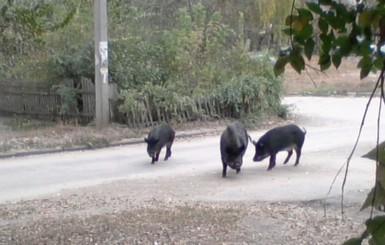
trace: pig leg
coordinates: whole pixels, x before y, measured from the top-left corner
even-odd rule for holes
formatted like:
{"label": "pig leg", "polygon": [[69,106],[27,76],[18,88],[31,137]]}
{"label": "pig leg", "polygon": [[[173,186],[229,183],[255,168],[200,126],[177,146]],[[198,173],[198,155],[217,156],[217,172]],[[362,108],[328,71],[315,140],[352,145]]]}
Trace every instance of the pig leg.
{"label": "pig leg", "polygon": [[155,155],[155,161],[158,161],[160,153],[160,151],[158,151]]}
{"label": "pig leg", "polygon": [[152,158],[151,164],[154,164],[156,160],[156,156],[154,155]]}
{"label": "pig leg", "polygon": [[222,160],[223,167],[222,176],[224,179],[226,176],[227,168],[227,164]]}
{"label": "pig leg", "polygon": [[166,154],[164,159],[165,161],[169,159],[168,158],[171,156],[171,152],[170,148],[167,147],[166,150]]}
{"label": "pig leg", "polygon": [[284,162],[285,165],[289,160],[293,153],[293,150],[289,150],[288,153],[287,157]]}
{"label": "pig leg", "polygon": [[296,161],[294,166],[297,166],[299,163],[300,158],[301,154],[301,149],[299,148],[300,149],[296,149]]}
{"label": "pig leg", "polygon": [[168,144],[167,143],[166,152],[165,159],[163,160],[168,160],[169,157],[171,157],[171,150],[172,142]]}
{"label": "pig leg", "polygon": [[276,162],[276,153],[272,154],[271,153],[268,169],[266,170],[270,170],[275,166]]}
{"label": "pig leg", "polygon": [[[236,169],[236,172],[237,174],[241,172],[241,168],[240,167]],[[242,159],[241,161],[241,166],[242,164]],[[242,155],[243,155],[243,154],[242,153]]]}

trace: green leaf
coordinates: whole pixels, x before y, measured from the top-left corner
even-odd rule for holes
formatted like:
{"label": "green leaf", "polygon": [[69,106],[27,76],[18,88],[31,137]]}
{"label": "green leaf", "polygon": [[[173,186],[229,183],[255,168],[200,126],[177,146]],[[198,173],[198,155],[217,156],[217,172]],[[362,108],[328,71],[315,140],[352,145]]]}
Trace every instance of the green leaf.
{"label": "green leaf", "polygon": [[363,78],[367,77],[371,70],[371,67],[362,67],[360,73],[360,79],[365,79]]}
{"label": "green leaf", "polygon": [[341,20],[341,19],[336,17],[333,12],[328,12],[328,15],[327,13],[326,18],[330,26],[331,26],[335,29],[341,29],[345,24],[344,25],[345,20]]}
{"label": "green leaf", "polygon": [[382,69],[382,68],[384,65],[384,57],[382,56],[377,56],[373,63],[374,66],[378,69]]}
{"label": "green leaf", "polygon": [[322,33],[321,35],[320,33],[320,38],[322,43],[325,47],[324,46],[325,50],[330,50],[332,41],[334,40],[334,36],[332,34],[328,34],[328,35]]}
{"label": "green leaf", "polygon": [[323,18],[329,22],[329,24],[331,24],[330,22],[334,21],[332,20],[336,18],[335,13],[334,11],[328,11],[324,13],[327,13],[323,15]]}
{"label": "green leaf", "polygon": [[357,14],[356,10],[349,10],[347,14],[346,21],[348,23],[352,23],[354,22],[355,24],[357,17],[356,19]]}
{"label": "green leaf", "polygon": [[339,34],[340,33],[346,33],[346,24],[347,24],[345,19],[343,18],[336,18],[335,25],[335,27]]}
{"label": "green leaf", "polygon": [[286,28],[282,30],[283,33],[289,36],[292,34],[293,30],[290,28]]}
{"label": "green leaf", "polygon": [[287,56],[283,57],[280,57],[276,62],[274,66],[274,72],[275,76],[278,76],[284,73],[286,64],[289,62],[289,57]]}
{"label": "green leaf", "polygon": [[367,229],[370,233],[372,237],[369,242],[369,244],[376,245],[381,245],[385,244],[385,216],[377,216],[372,219],[368,219],[366,222]]}
{"label": "green leaf", "polygon": [[303,28],[296,36],[302,39],[307,39],[311,38],[311,37],[313,33],[313,28],[308,22]]}
{"label": "green leaf", "polygon": [[287,26],[291,26],[293,22],[294,23],[298,18],[298,16],[294,15],[288,15],[285,20],[285,25]]}
{"label": "green leaf", "polygon": [[309,10],[302,8],[298,8],[297,11],[299,15],[300,18],[306,18],[307,21],[309,21],[313,20],[313,15]]}
{"label": "green leaf", "polygon": [[293,37],[293,41],[296,45],[300,46],[304,46],[305,45],[305,41],[308,39],[305,39],[299,36],[297,32]]}
{"label": "green leaf", "polygon": [[337,16],[345,21],[348,17],[348,11],[345,4],[334,2],[335,3],[331,5],[336,9],[336,12]]}
{"label": "green leaf", "polygon": [[342,35],[343,36],[338,36],[335,43],[338,47],[341,54],[341,56],[346,56],[350,54],[352,47],[349,37]]}
{"label": "green leaf", "polygon": [[291,53],[290,58],[290,62],[291,66],[295,69],[297,73],[301,74],[301,71],[304,70],[305,64],[305,62],[301,54],[297,53]]}
{"label": "green leaf", "polygon": [[313,2],[307,2],[306,4],[308,9],[314,13],[319,14],[321,14],[323,11],[319,5],[317,3]]}
{"label": "green leaf", "polygon": [[371,24],[373,19],[374,15],[372,11],[364,11],[360,13],[358,20],[358,25],[361,27],[370,27]]}
{"label": "green leaf", "polygon": [[361,67],[360,75],[360,79],[367,77],[371,70],[373,65],[372,60],[370,56],[365,56],[359,61],[358,66],[359,67]]}
{"label": "green leaf", "polygon": [[[380,207],[385,205],[385,192],[384,190],[379,183],[376,183],[377,187],[373,187],[371,191],[368,194],[360,210],[362,211],[363,210],[371,206],[372,206],[377,209],[381,208]],[[374,200],[373,198],[374,194],[374,190],[376,190],[376,194]]]}
{"label": "green leaf", "polygon": [[322,71],[327,70],[331,65],[331,58],[329,54],[324,54],[320,56],[319,63],[321,70]]}
{"label": "green leaf", "polygon": [[366,56],[370,55],[372,51],[371,50],[371,46],[370,48],[371,42],[372,41],[370,41],[366,39],[364,40],[360,43],[359,44],[359,55],[362,56]]}
{"label": "green leaf", "polygon": [[332,62],[334,66],[338,69],[339,65],[340,67],[342,57],[340,52],[336,52],[333,56],[332,54]]}
{"label": "green leaf", "polygon": [[326,20],[322,18],[320,18],[318,22],[318,26],[321,31],[321,32],[326,34],[328,32],[329,26]]}
{"label": "green leaf", "polygon": [[[385,187],[385,166],[380,164],[377,166],[375,167],[377,167],[376,171],[376,175],[377,181],[382,188],[383,191]],[[384,206],[385,203],[380,204],[383,206]],[[384,193],[381,193],[385,195],[385,190]]]}
{"label": "green leaf", "polygon": [[309,21],[306,16],[297,16],[299,17],[295,19],[292,24],[293,28],[296,32],[301,32],[305,26],[309,25]]}
{"label": "green leaf", "polygon": [[314,43],[313,39],[308,39],[305,44],[304,48],[304,52],[306,56],[308,59],[309,60],[311,59],[314,49],[315,45],[315,41]]}
{"label": "green leaf", "polygon": [[371,39],[372,37],[372,28],[370,27],[364,27],[363,29],[362,27],[362,32],[363,36],[367,39]]}
{"label": "green leaf", "polygon": [[363,241],[363,239],[361,238],[352,238],[348,240],[343,243],[342,245],[361,245]]}
{"label": "green leaf", "polygon": [[324,5],[331,5],[332,1],[333,0],[319,0],[319,2],[318,0],[319,4]]}
{"label": "green leaf", "polygon": [[385,142],[382,142],[376,147],[364,155],[361,157],[363,157],[376,161],[377,159],[377,149],[378,147],[378,159],[381,164],[385,166]]}

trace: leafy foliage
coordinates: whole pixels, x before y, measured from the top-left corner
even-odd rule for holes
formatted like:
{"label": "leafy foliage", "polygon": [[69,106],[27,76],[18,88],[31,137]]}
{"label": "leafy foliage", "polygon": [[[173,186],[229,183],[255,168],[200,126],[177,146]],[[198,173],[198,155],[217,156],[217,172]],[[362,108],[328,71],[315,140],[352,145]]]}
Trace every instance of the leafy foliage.
{"label": "leafy foliage", "polygon": [[385,204],[385,141],[363,156],[372,160],[377,161],[378,159],[378,163],[376,166],[376,182],[375,186],[369,194],[362,207],[362,209],[372,206],[379,210],[384,210]]}
{"label": "leafy foliage", "polygon": [[63,116],[67,115],[70,111],[71,107],[72,107],[77,104],[76,103],[77,94],[75,89],[66,86],[59,84],[61,85],[54,85],[53,88],[59,95],[61,99],[61,105],[59,109],[59,113],[62,117]]}
{"label": "leafy foliage", "polygon": [[[372,71],[381,70],[384,62],[382,47],[385,41],[385,34],[382,30],[385,23],[382,23],[383,14],[382,9],[385,5],[379,0],[377,4],[373,6],[364,1],[355,6],[348,6],[337,1],[331,0],[330,1],[306,2],[306,8],[296,8],[291,15],[287,16],[285,33],[291,35],[291,51],[289,55],[285,57],[281,57],[275,65],[275,73],[278,75],[284,72],[284,68],[288,63],[299,73],[305,69],[303,54],[309,60],[319,47],[319,59],[318,63],[322,72],[327,69],[332,65],[338,68],[343,58],[353,54],[362,57],[358,65],[361,69],[361,78],[365,77]],[[378,32],[381,39],[377,42]],[[319,36],[319,40],[314,39]]]}
{"label": "leafy foliage", "polygon": [[[93,23],[93,2],[88,0],[77,1],[73,0],[71,1],[66,1],[66,5],[54,4],[56,11],[60,11],[64,12],[74,8],[76,9],[76,13],[68,24],[52,32],[47,32],[42,35],[45,45],[44,49],[35,53],[33,68],[29,75],[40,80],[47,81],[50,83],[56,83],[64,78],[68,78],[78,80],[82,77],[86,77],[93,80],[94,76],[94,65],[93,26],[88,23]],[[30,71],[31,67],[27,64],[24,70]]]}
{"label": "leafy foliage", "polygon": [[45,68],[47,68],[46,76],[53,80],[67,78],[78,80],[83,77],[88,78],[92,80],[94,79],[94,70],[93,49],[93,45],[87,45],[83,46],[77,45],[76,47],[68,48],[67,51],[72,53],[63,53],[53,54],[48,62],[46,63]]}
{"label": "leafy foliage", "polygon": [[67,3],[68,7],[65,9],[55,9],[54,1],[45,1],[41,0],[35,1],[22,1],[8,0],[6,1],[0,1],[0,43],[2,44],[0,47],[0,73],[4,77],[10,77],[15,74],[9,74],[9,69],[21,63],[25,63],[30,53],[38,50],[44,46],[44,38],[42,37],[44,33],[55,31],[67,25],[76,13],[76,5],[71,5]]}
{"label": "leafy foliage", "polygon": [[[181,122],[180,114],[190,112],[199,118],[208,116],[219,117],[196,106],[196,100],[201,100],[203,95],[209,95],[212,100],[225,103],[228,98],[217,98],[218,95],[226,96],[225,87],[229,94],[238,88],[230,83],[238,84],[239,90],[250,91],[242,87],[243,81],[251,86],[255,83],[260,83],[256,98],[260,101],[265,100],[258,105],[250,107],[247,113],[254,113],[261,109],[268,111],[270,106],[273,111],[283,111],[272,106],[280,107],[279,98],[276,94],[281,94],[281,81],[270,73],[260,73],[260,69],[271,70],[272,62],[268,60],[256,61],[249,55],[250,51],[262,48],[261,43],[255,41],[267,36],[266,30],[273,23],[274,42],[280,42],[281,35],[278,26],[283,13],[287,13],[289,4],[280,4],[280,0],[266,1],[262,5],[257,1],[246,1],[242,3],[235,1],[192,1],[182,0],[170,5],[163,1],[116,0],[108,1],[109,69],[109,81],[118,84],[123,102],[120,108],[128,116],[132,117],[130,110],[135,110],[144,117],[143,106],[148,110],[152,110],[151,115],[154,120],[160,117],[175,118]],[[17,53],[13,59],[7,59],[8,64],[0,63],[0,72],[5,79],[37,80],[52,84],[61,84],[64,78],[70,78],[76,81],[81,77],[94,78],[93,33],[93,1],[87,0],[39,0],[31,2],[20,0],[21,5],[12,3],[15,10],[25,8],[46,6],[46,14],[35,19],[40,31],[34,36],[40,40],[39,44],[23,53]],[[234,116],[245,115],[238,109],[233,109]],[[241,108],[237,101],[234,96],[234,108]],[[148,96],[146,104],[144,99],[140,96]],[[271,24],[268,18],[276,18]],[[27,31],[21,30],[22,36]],[[0,3],[9,4],[1,0]]]}
{"label": "leafy foliage", "polygon": [[[381,70],[380,75],[369,99],[358,137],[352,152],[348,158],[346,168],[348,169],[350,160],[358,143],[368,108],[376,90],[380,90],[380,103],[385,102],[384,84],[385,66],[384,60],[385,48],[385,1],[379,0],[374,4],[368,1],[357,1],[356,5],[350,6],[334,0],[320,0],[316,2],[307,2],[305,8],[292,8],[292,12],[286,19],[287,28],[283,31],[290,36],[291,42],[290,52],[277,60],[274,69],[276,75],[283,73],[288,63],[299,73],[305,69],[305,56],[309,61],[315,53],[319,52],[319,64],[321,71],[326,70],[332,66],[339,67],[343,58],[352,55],[361,57],[358,66],[361,70],[360,77],[364,79],[371,71]],[[377,135],[377,147],[364,156],[376,161],[376,182],[361,209],[371,207],[384,212],[385,200],[385,142],[379,145],[379,135]],[[385,216],[377,216],[373,218],[371,216],[366,222],[366,229],[360,237],[349,239],[343,244],[348,245],[362,244],[367,238],[370,244],[385,244]],[[378,113],[378,123],[380,120],[380,113]]]}
{"label": "leafy foliage", "polygon": [[[281,45],[287,46],[287,38],[281,34],[281,24],[285,15],[289,13],[290,2],[278,0],[261,1],[247,0],[242,2],[214,0],[207,1],[183,0],[168,5],[167,1],[114,0],[108,2],[108,11],[110,55],[116,49],[115,59],[111,64],[111,69],[118,81],[122,80],[127,73],[124,69],[130,69],[134,66],[125,66],[124,58],[120,51],[127,53],[134,50],[136,45],[140,45],[144,50],[152,47],[152,56],[165,59],[158,65],[167,66],[170,60],[161,51],[147,44],[162,42],[163,37],[153,34],[156,29],[161,36],[160,30],[173,32],[173,28],[187,28],[190,16],[197,28],[195,34],[203,35],[195,40],[202,41],[200,49],[208,51],[215,49],[215,42],[206,43],[207,39],[214,34],[218,34],[217,38],[221,38],[228,49],[236,42],[243,42],[249,50],[261,50],[265,48],[275,48]],[[84,64],[93,64],[93,57],[83,57],[89,55],[83,48],[93,46],[93,0],[37,0],[33,1],[19,0],[12,0],[12,7],[8,6],[7,14],[12,15],[11,9],[27,9],[26,14],[31,7],[41,8],[40,15],[33,17],[38,25],[35,29],[42,30],[39,34],[32,34],[33,38],[29,39],[29,31],[21,28],[18,21],[19,17],[11,18],[9,27],[16,26],[20,27],[18,31],[10,29],[5,33],[14,35],[23,40],[25,48],[14,39],[6,43],[2,42],[4,50],[13,54],[7,54],[0,64],[0,73],[4,79],[36,80],[53,83],[59,77],[71,77],[75,74],[83,74],[88,77],[94,73],[93,68]],[[219,32],[217,24],[210,26],[217,21],[231,31]],[[134,63],[136,68],[140,67],[145,74],[146,66]],[[9,4],[7,0],[0,0],[0,6]],[[12,51],[15,46],[23,52],[16,53]],[[185,36],[187,46],[190,42],[188,39],[195,36]],[[77,64],[86,61],[80,68],[76,69]],[[140,52],[130,56],[144,54]],[[196,3],[200,3],[199,11]],[[64,72],[68,69],[68,76]],[[180,15],[184,11],[184,17]]]}
{"label": "leafy foliage", "polygon": [[[130,111],[137,110],[139,117],[147,116],[145,111],[150,110],[152,120],[169,120],[173,118],[181,122],[180,115],[189,114],[199,118],[206,117],[223,117],[228,116],[237,118],[264,111],[279,111],[280,106],[281,80],[274,76],[269,54],[250,54],[246,45],[240,40],[229,46],[229,39],[232,33],[240,33],[242,29],[234,29],[223,23],[223,18],[221,12],[214,12],[207,16],[207,10],[202,4],[196,4],[188,11],[182,7],[175,16],[174,26],[164,29],[152,28],[148,27],[144,31],[133,28],[119,33],[120,38],[114,39],[111,45],[111,60],[110,64],[111,78],[114,82],[120,85],[123,102],[121,110],[131,116]],[[144,21],[136,8],[126,12],[132,15],[124,17],[136,21]],[[211,109],[206,108],[198,102],[206,101]],[[239,23],[243,22],[242,15],[239,15]],[[134,21],[133,27],[137,26]]]}

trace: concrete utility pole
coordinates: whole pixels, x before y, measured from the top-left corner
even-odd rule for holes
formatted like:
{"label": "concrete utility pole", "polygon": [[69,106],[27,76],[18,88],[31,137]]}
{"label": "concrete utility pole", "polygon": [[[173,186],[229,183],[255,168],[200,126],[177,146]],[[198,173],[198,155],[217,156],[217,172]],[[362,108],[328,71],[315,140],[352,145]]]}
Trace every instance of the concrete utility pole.
{"label": "concrete utility pole", "polygon": [[96,104],[96,127],[100,129],[107,126],[110,122],[109,91],[110,87],[108,81],[108,53],[107,30],[107,0],[94,0],[94,20],[95,62],[95,82]]}

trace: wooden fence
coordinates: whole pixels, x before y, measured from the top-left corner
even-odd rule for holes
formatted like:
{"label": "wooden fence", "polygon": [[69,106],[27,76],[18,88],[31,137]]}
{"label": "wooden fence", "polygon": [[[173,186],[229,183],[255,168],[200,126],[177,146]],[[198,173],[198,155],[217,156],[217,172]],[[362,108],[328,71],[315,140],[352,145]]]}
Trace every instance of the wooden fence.
{"label": "wooden fence", "polygon": [[212,120],[229,117],[234,118],[239,118],[253,110],[251,104],[259,105],[261,103],[257,103],[252,99],[247,101],[245,100],[241,100],[237,102],[225,105],[218,98],[207,96],[207,97],[191,99],[189,103],[169,105],[166,107],[153,104],[147,98],[143,98],[143,102],[144,106],[138,106],[138,108],[132,108],[130,112],[122,114],[124,119],[124,123],[131,127],[148,127],[156,125],[160,122],[171,122],[174,124],[182,123],[190,121],[203,121]]}
{"label": "wooden fence", "polygon": [[[95,116],[95,87],[91,80],[85,79],[81,79],[81,81],[76,83],[71,80],[63,81],[59,87],[61,88],[65,87],[70,89],[60,91],[57,86],[42,86],[29,84],[12,84],[0,82],[0,114],[10,114],[27,115],[38,118],[54,121],[61,121],[84,124],[91,122]],[[124,102],[118,99],[116,86],[112,86],[110,97],[111,120],[120,123],[126,124],[130,127],[140,128],[153,126],[161,122],[183,123],[189,121],[217,119],[219,118],[232,117],[238,118],[252,111],[259,110],[263,110],[263,103],[258,100],[258,96],[253,96],[247,99],[242,98],[225,104],[217,98],[212,96],[197,98],[189,98],[182,102],[160,104],[151,100],[146,96],[142,97],[138,102],[138,106],[131,108],[129,112],[123,113],[119,110],[119,106]],[[77,96],[69,102],[65,95],[65,91],[74,91]]]}
{"label": "wooden fence", "polygon": [[56,121],[63,120],[75,120],[80,123],[88,123],[94,118],[95,112],[95,87],[91,80],[87,79],[81,79],[81,81],[77,83],[71,80],[62,81],[62,84],[75,92],[76,96],[70,104],[55,86],[49,86],[37,85],[33,83],[11,83],[0,82],[0,113],[5,114],[9,114],[28,115],[33,117]]}

